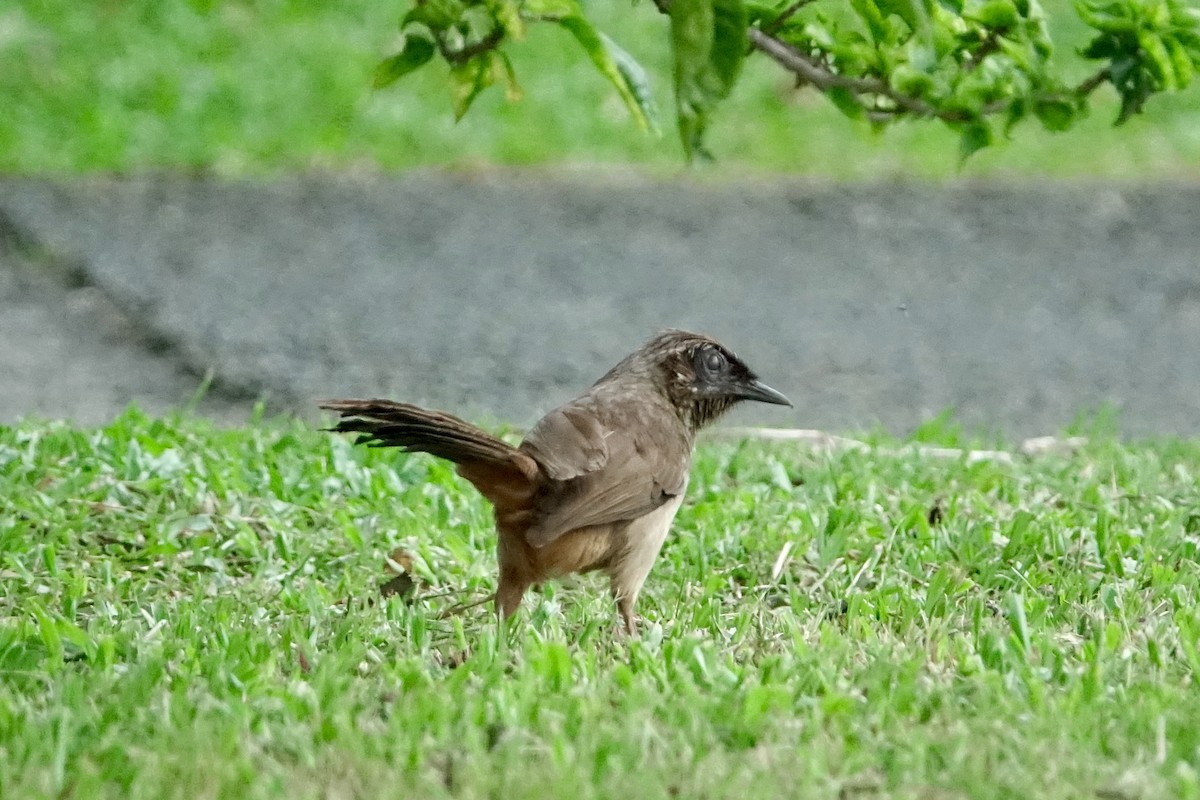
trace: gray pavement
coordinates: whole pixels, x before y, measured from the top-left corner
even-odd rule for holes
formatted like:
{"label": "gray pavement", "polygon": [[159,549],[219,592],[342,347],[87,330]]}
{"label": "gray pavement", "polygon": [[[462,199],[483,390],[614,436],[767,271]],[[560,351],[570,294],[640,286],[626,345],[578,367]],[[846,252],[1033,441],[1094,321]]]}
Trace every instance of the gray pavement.
{"label": "gray pavement", "polygon": [[22,417],[69,418],[84,424],[103,424],[134,402],[145,412],[158,415],[189,406],[220,421],[232,423],[248,418],[250,406],[213,393],[196,396],[208,375],[190,373],[188,367],[171,357],[170,345],[147,336],[99,290],[47,253],[14,236],[0,212],[0,425]]}
{"label": "gray pavement", "polygon": [[0,422],[31,413],[97,422],[132,400],[155,412],[186,401],[206,371],[216,376],[203,412],[236,421],[260,395],[276,410],[312,413],[313,398],[376,394],[436,405],[471,416],[524,424],[586,385],[655,329],[677,325],[717,335],[796,402],[796,409],[746,408],[736,421],[844,430],[879,424],[900,434],[949,406],[967,427],[1018,436],[1058,431],[1083,411],[1111,404],[1127,434],[1200,433],[1200,186],[1026,185],[818,185],[795,182],[713,185],[700,182],[499,173],[473,177],[421,174],[386,179],[313,177],[256,183],[164,178],[0,181],[0,310]]}

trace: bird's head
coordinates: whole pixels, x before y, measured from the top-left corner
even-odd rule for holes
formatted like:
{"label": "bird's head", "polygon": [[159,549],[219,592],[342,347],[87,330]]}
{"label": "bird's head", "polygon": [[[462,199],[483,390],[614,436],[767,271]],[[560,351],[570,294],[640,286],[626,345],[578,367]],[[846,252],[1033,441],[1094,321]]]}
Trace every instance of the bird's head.
{"label": "bird's head", "polygon": [[[755,373],[728,348],[710,337],[679,330],[667,330],[653,337],[627,359],[631,367],[639,367],[650,375],[676,408],[684,422],[694,431],[714,421],[736,403],[747,400],[791,406],[790,402],[784,395],[760,381]],[[613,372],[621,370],[621,364]]]}

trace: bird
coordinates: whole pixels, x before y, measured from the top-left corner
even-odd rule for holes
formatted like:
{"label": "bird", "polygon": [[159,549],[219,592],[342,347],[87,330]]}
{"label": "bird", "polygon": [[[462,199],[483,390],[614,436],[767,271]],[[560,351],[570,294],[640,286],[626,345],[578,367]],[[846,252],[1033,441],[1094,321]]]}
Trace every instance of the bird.
{"label": "bird", "polygon": [[637,635],[636,602],[682,502],[688,483],[696,434],[740,401],[751,401],[792,406],[786,396],[761,381],[745,362],[717,340],[701,334],[671,329],[655,334],[577,397],[542,416],[516,447],[449,413],[382,399],[320,401],[319,406],[340,416],[329,432],[359,434],[354,443],[426,453],[455,463],[458,474],[469,482],[492,504],[497,535],[498,583],[493,599],[502,620],[514,615],[529,587],[571,574],[598,571],[606,575],[626,634]]}

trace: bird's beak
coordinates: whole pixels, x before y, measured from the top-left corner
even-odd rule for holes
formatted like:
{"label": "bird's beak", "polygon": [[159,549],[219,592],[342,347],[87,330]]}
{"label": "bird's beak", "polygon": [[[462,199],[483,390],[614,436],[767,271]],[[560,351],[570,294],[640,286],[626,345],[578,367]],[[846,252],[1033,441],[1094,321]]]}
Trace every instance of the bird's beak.
{"label": "bird's beak", "polygon": [[737,390],[737,396],[742,399],[792,407],[792,403],[782,394],[759,380],[755,379],[739,386]]}

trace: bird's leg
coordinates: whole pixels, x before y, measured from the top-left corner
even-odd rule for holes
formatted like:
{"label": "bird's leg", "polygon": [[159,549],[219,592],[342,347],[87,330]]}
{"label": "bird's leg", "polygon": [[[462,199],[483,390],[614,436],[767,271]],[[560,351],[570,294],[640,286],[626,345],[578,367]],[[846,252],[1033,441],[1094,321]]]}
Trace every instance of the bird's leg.
{"label": "bird's leg", "polygon": [[536,576],[531,564],[523,542],[519,537],[510,535],[506,530],[500,528],[497,543],[497,559],[499,567],[499,578],[496,593],[496,612],[501,620],[510,619],[520,607],[524,596]]}
{"label": "bird's leg", "polygon": [[637,618],[633,610],[633,603],[624,599],[618,600],[618,607],[624,623],[625,633],[631,638],[637,636]]}
{"label": "bird's leg", "polygon": [[636,592],[632,593],[621,589],[614,580],[612,586],[612,593],[617,605],[619,613],[623,622],[625,633],[632,638],[637,635],[637,618],[634,611],[637,596]]}
{"label": "bird's leg", "polygon": [[517,611],[528,588],[531,584],[508,571],[502,569],[499,584],[495,595],[497,615],[503,620],[509,619]]}

